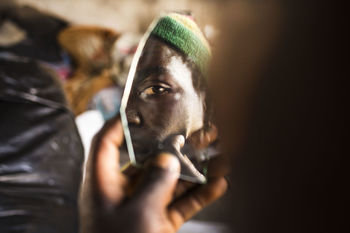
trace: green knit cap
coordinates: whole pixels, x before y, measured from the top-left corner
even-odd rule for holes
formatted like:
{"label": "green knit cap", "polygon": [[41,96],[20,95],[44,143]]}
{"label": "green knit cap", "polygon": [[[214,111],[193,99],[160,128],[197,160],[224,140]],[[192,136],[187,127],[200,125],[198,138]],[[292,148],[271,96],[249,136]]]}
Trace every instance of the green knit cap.
{"label": "green knit cap", "polygon": [[209,60],[211,56],[210,46],[198,26],[190,16],[180,14],[176,13],[170,13],[161,17],[154,28],[151,33],[159,37],[177,48],[190,58],[199,68],[199,69],[206,78],[207,69]]}

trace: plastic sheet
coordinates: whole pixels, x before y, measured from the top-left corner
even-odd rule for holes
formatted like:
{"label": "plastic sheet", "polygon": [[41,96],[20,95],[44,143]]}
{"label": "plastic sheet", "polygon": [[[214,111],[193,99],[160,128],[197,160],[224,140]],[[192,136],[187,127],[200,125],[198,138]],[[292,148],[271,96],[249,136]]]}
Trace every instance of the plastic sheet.
{"label": "plastic sheet", "polygon": [[9,21],[18,27],[26,33],[26,37],[24,40],[9,46],[0,46],[0,52],[7,52],[21,56],[43,61],[54,63],[61,62],[62,60],[62,50],[58,44],[57,37],[58,33],[69,25],[67,21],[29,6],[23,6],[15,5],[11,7],[5,7],[4,9],[0,9],[0,27],[3,22]]}
{"label": "plastic sheet", "polygon": [[77,201],[79,186],[81,181],[83,157],[83,148],[74,121],[74,117],[66,106],[66,102],[60,86],[48,69],[36,62],[25,60],[6,60],[0,59],[0,190],[0,232],[43,232],[47,233],[56,232],[78,232],[78,212]]}

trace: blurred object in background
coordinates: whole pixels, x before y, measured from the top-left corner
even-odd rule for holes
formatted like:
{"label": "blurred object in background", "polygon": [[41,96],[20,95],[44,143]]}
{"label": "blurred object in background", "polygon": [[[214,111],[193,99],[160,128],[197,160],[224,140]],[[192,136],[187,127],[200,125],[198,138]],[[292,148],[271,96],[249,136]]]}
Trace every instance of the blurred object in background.
{"label": "blurred object in background", "polygon": [[90,102],[88,109],[93,109],[97,110],[102,114],[104,121],[106,121],[117,115],[119,113],[120,105],[121,97],[122,99],[123,88],[122,88],[118,86],[110,86],[112,87],[105,88],[100,91],[94,96]]}
{"label": "blurred object in background", "polygon": [[69,233],[78,231],[78,209],[77,204],[78,192],[82,176],[83,154],[83,149],[73,116],[68,108],[58,75],[71,64],[65,60],[64,52],[57,42],[57,36],[60,31],[68,26],[67,22],[53,15],[38,10],[29,6],[21,6],[14,4],[6,5],[0,4],[0,36],[2,43],[0,47],[0,104],[3,111],[1,115],[0,156],[0,232],[65,232]]}
{"label": "blurred object in background", "polygon": [[345,159],[349,154],[348,131],[345,126],[349,119],[345,112],[349,105],[347,96],[349,92],[347,81],[349,76],[346,31],[347,13],[343,5],[330,1],[252,1],[238,0],[229,2],[221,9],[222,17],[220,47],[213,65],[212,75],[217,77],[212,84],[215,94],[217,117],[225,152],[232,157],[231,194],[231,205],[227,206],[227,214],[221,215],[232,225],[234,233],[275,233],[345,232],[349,232],[348,215],[348,164]]}
{"label": "blurred object in background", "polygon": [[181,11],[190,9],[193,13],[197,21],[201,25],[212,24],[215,19],[215,15],[221,13],[216,9],[220,3],[226,1],[200,0],[179,0],[175,1],[171,0],[120,0],[116,1],[112,0],[62,0],[16,0],[17,3],[30,5],[38,9],[49,12],[53,12],[75,25],[98,25],[104,27],[110,28],[119,32],[126,33],[144,33],[146,29],[153,19],[162,11]]}
{"label": "blurred object in background", "polygon": [[88,105],[94,95],[102,89],[113,85],[112,52],[113,46],[120,34],[112,30],[96,26],[72,26],[59,33],[59,41],[61,45],[68,53],[72,57],[75,67],[73,72],[64,85],[65,92],[71,108],[76,115],[78,115],[88,109]]}
{"label": "blurred object in background", "polygon": [[21,42],[22,41],[27,37],[27,35],[25,31],[17,26],[13,22],[6,20],[4,20],[0,25],[0,46],[3,47],[9,47]]}
{"label": "blurred object in background", "polygon": [[179,229],[178,233],[228,233],[232,232],[230,228],[227,226],[221,223],[216,222],[206,221],[191,220],[187,222]]}
{"label": "blurred object in background", "polygon": [[78,232],[78,209],[77,204],[78,192],[81,181],[83,158],[83,149],[73,116],[69,110],[60,84],[54,73],[45,66],[35,61],[27,59],[20,60],[9,58],[0,58],[0,168],[0,233],[20,232],[53,233],[73,233]]}
{"label": "blurred object in background", "polygon": [[116,61],[112,56],[115,52],[115,43],[121,34],[110,29],[98,26],[69,26],[69,23],[51,14],[36,9],[30,6],[24,6],[13,4],[1,4],[0,44],[0,56],[4,58],[30,59],[34,59],[54,70],[64,83],[66,95],[70,106],[75,114],[77,115],[87,110],[92,97],[99,91],[116,83],[122,85],[126,70],[128,70],[131,53],[118,57]]}
{"label": "blurred object in background", "polygon": [[90,151],[90,146],[94,136],[102,127],[104,123],[104,120],[102,115],[99,111],[95,110],[91,110],[91,111],[88,110],[78,116],[76,116],[75,120],[80,137],[84,148],[84,154],[83,173],[83,177],[82,182],[84,181],[86,169],[85,169],[88,158]]}
{"label": "blurred object in background", "polygon": [[58,38],[60,44],[69,54],[73,59],[74,63],[76,67],[74,72],[82,72],[88,75],[92,75],[101,73],[103,69],[110,67],[112,63],[111,54],[112,48],[115,42],[121,34],[110,29],[97,26],[71,26],[63,30],[59,33]]}
{"label": "blurred object in background", "polygon": [[0,5],[0,12],[1,16],[0,27],[0,57],[6,60],[31,60],[36,61],[54,71],[61,80],[65,80],[71,72],[71,62],[69,57],[60,46],[57,40],[57,36],[61,30],[68,27],[69,23],[61,18],[49,13],[43,12],[30,6],[21,6],[14,4]]}
{"label": "blurred object in background", "polygon": [[0,21],[1,19],[0,26],[6,27],[1,30],[0,38],[4,41],[6,37],[15,37],[17,43],[14,41],[0,44],[0,53],[8,53],[16,55],[16,56],[25,57],[51,63],[58,63],[62,62],[62,50],[59,45],[57,40],[57,36],[60,31],[68,26],[68,22],[54,15],[40,11],[30,6],[11,5],[5,5],[5,7],[0,10],[1,16]]}
{"label": "blurred object in background", "polygon": [[139,42],[141,38],[142,34],[138,33],[125,33],[121,35],[121,36],[116,42],[115,47],[112,52],[113,52],[113,58],[115,66],[118,70],[118,74],[116,80],[115,80],[118,85],[122,87],[124,87],[128,74],[134,54],[136,51]]}

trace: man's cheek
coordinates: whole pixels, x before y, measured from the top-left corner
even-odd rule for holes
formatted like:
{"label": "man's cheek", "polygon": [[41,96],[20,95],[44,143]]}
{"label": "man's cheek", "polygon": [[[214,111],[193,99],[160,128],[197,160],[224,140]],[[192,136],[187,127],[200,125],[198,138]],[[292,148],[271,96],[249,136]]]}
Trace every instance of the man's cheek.
{"label": "man's cheek", "polygon": [[150,103],[152,106],[152,111],[162,112],[165,114],[168,112],[172,112],[176,111],[179,106],[180,101],[174,98],[173,99],[173,95],[163,95],[165,96],[161,96],[152,101],[150,101]]}
{"label": "man's cheek", "polygon": [[164,101],[160,104],[159,104],[157,108],[158,110],[158,114],[161,115],[161,120],[164,121],[162,122],[167,121],[168,123],[175,124],[179,121],[182,121],[182,119],[180,119],[186,111],[187,110],[183,108],[183,105],[181,101],[177,101],[172,99],[170,100]]}

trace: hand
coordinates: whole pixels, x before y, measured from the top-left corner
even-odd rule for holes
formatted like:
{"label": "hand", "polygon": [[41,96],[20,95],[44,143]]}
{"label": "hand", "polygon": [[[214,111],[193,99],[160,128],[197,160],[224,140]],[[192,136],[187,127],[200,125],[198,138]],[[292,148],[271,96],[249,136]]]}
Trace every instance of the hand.
{"label": "hand", "polygon": [[197,149],[203,149],[207,147],[216,140],[217,140],[218,136],[218,131],[216,126],[215,125],[211,123],[209,126],[210,127],[206,130],[199,130],[191,135],[189,139],[190,143]]}
{"label": "hand", "polygon": [[173,199],[174,194],[180,171],[180,164],[176,157],[168,153],[161,153],[154,160],[149,163],[147,168],[142,174],[141,180],[131,194],[128,190],[132,182],[127,175],[123,174],[119,171],[119,152],[118,148],[121,144],[123,140],[122,126],[119,119],[115,119],[106,125],[96,137],[94,141],[89,163],[89,168],[91,172],[86,182],[91,186],[91,206],[94,216],[94,223],[92,228],[92,232],[145,233],[169,233],[176,232],[184,222],[190,218],[204,207],[218,198],[225,192],[227,185],[225,179],[221,177],[210,180],[206,185],[200,185],[192,188],[188,192],[184,192],[180,197]]}

